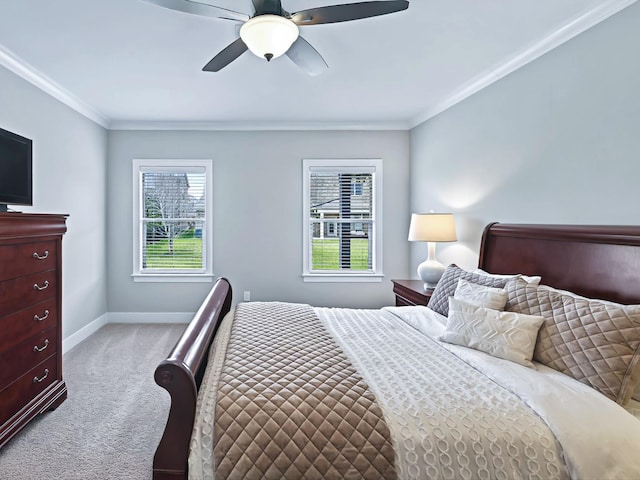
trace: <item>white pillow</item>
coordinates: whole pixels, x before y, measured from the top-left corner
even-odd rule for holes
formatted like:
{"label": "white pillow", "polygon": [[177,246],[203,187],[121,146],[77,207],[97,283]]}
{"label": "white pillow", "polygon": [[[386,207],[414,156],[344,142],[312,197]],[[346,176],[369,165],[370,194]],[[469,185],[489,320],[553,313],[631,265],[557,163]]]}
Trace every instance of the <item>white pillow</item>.
{"label": "white pillow", "polygon": [[541,276],[530,276],[519,274],[493,274],[485,271],[481,269],[472,270],[473,273],[480,274],[495,278],[508,278],[508,279],[520,277],[521,278],[531,285],[535,286],[540,284],[541,280]]}
{"label": "white pillow", "polygon": [[446,329],[440,340],[450,343],[468,347],[482,351],[496,357],[512,361],[528,367],[533,367],[532,359],[539,330],[544,321],[544,317],[521,314],[513,312],[502,312],[477,306],[449,297],[449,315]]}
{"label": "white pillow", "polygon": [[461,278],[458,283],[454,293],[454,298],[470,304],[495,310],[503,310],[507,301],[507,291],[504,289],[479,285]]}

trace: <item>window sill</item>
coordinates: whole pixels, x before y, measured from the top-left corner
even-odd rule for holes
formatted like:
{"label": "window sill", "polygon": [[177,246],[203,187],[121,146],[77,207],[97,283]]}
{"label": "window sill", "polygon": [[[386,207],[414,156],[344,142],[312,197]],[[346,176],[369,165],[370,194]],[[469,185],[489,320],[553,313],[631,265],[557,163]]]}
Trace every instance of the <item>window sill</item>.
{"label": "window sill", "polygon": [[132,274],[133,281],[143,283],[197,283],[212,282],[215,276],[211,274]]}
{"label": "window sill", "polygon": [[314,274],[306,273],[302,275],[304,282],[315,283],[381,283],[385,275],[381,274]]}

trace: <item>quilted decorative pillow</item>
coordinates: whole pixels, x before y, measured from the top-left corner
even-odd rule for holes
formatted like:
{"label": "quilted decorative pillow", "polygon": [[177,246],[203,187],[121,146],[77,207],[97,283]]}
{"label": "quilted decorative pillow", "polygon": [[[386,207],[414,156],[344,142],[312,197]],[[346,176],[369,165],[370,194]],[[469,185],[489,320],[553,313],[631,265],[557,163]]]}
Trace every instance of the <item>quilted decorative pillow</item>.
{"label": "quilted decorative pillow", "polygon": [[640,380],[640,305],[624,305],[582,297],[546,286],[532,286],[519,279],[507,284],[508,299],[506,309],[515,312],[543,316],[545,321],[540,330],[533,359],[589,385],[620,404],[626,403],[631,397]]}
{"label": "quilted decorative pillow", "polygon": [[527,315],[511,312],[502,312],[470,304],[459,300],[454,297],[449,297],[449,315],[446,330],[439,340],[476,349],[496,357],[512,361],[528,367],[533,367],[532,358],[539,329],[544,321],[544,317]]}
{"label": "quilted decorative pillow", "polygon": [[[640,401],[640,382],[639,382],[632,397],[635,400]],[[640,366],[639,366],[635,368],[640,368]]]}
{"label": "quilted decorative pillow", "polygon": [[503,288],[510,279],[504,278],[495,278],[482,274],[474,273],[464,270],[454,264],[450,264],[446,269],[442,277],[438,283],[433,293],[427,306],[441,315],[448,316],[448,308],[449,310],[448,298],[454,295],[460,278],[476,284],[497,288]]}
{"label": "quilted decorative pillow", "polygon": [[507,293],[505,289],[482,286],[460,278],[454,294],[454,298],[458,299],[470,304],[495,310],[503,310],[507,300]]}

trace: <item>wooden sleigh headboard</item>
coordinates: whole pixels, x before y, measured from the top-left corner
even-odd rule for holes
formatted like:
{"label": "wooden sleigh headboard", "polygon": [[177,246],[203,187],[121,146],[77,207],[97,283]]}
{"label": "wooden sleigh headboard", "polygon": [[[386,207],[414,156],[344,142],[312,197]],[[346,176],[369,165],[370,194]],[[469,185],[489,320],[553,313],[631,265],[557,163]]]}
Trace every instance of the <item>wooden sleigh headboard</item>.
{"label": "wooden sleigh headboard", "polygon": [[640,226],[536,225],[491,223],[484,229],[480,250],[479,267],[489,272],[501,274],[518,273],[541,276],[543,284],[577,293],[584,296],[628,304],[640,304]]}

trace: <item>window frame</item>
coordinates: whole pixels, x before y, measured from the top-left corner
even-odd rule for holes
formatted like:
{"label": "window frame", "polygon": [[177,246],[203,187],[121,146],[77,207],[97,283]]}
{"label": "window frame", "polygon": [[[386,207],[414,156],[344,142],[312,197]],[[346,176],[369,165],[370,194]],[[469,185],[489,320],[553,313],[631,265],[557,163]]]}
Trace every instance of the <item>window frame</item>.
{"label": "window frame", "polygon": [[[211,159],[132,159],[133,179],[133,256],[132,277],[134,282],[212,282],[214,277],[213,268],[213,227],[212,223],[213,163]],[[202,243],[202,250],[204,269],[191,273],[184,270],[173,271],[169,269],[161,271],[146,272],[142,267],[143,230],[142,211],[143,200],[142,173],[153,171],[180,172],[200,171],[204,168],[205,178],[205,213]]]}
{"label": "window frame", "polygon": [[[302,178],[303,206],[302,210],[303,222],[303,233],[302,276],[304,282],[381,282],[384,276],[383,269],[383,174],[383,160],[378,158],[370,159],[303,159]],[[373,177],[372,186],[373,192],[371,217],[371,230],[370,241],[373,241],[372,250],[372,271],[343,270],[327,271],[316,272],[311,270],[311,261],[312,263],[310,244],[311,225],[312,221],[310,217],[310,179],[311,173],[321,171],[340,173],[372,173]]]}

